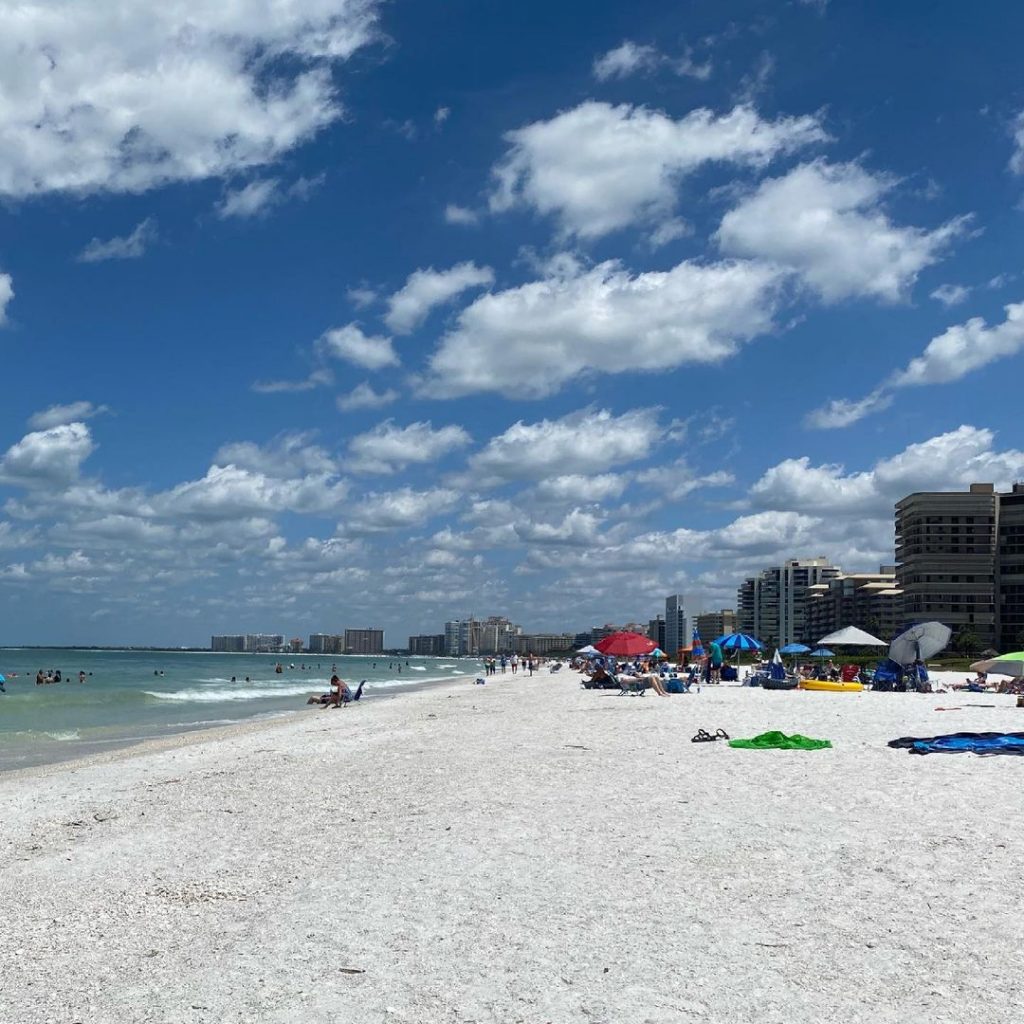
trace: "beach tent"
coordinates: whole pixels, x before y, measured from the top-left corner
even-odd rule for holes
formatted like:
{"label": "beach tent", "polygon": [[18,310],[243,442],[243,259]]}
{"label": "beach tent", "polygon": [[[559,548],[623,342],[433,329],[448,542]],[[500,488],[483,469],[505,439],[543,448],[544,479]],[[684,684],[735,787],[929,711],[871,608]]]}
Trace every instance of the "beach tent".
{"label": "beach tent", "polygon": [[819,646],[834,645],[865,646],[885,647],[890,646],[885,642],[856,627],[849,626],[818,640]]}

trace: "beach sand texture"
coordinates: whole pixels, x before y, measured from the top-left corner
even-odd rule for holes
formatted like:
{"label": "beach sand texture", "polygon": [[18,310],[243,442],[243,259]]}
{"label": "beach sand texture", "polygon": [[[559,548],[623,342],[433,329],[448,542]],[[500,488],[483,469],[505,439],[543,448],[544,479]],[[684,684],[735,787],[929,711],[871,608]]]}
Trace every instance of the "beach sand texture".
{"label": "beach sand texture", "polygon": [[[1024,958],[1024,758],[959,755],[912,756],[885,746],[892,737],[968,730],[1024,730],[1014,699],[983,694],[825,694],[715,688],[667,699],[580,690],[575,675],[564,672],[467,684],[222,733],[4,777],[0,799],[4,869],[0,876],[0,1021],[14,1022],[220,1022],[666,1024],[670,1022],[1005,1022],[1021,1020]],[[835,750],[756,753],[689,741],[698,726],[746,737],[773,728],[834,740]]]}

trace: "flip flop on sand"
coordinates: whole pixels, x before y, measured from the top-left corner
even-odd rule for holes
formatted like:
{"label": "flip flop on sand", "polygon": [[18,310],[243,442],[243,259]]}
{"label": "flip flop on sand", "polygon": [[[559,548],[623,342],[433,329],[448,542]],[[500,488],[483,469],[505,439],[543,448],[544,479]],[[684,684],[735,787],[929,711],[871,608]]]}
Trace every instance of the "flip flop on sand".
{"label": "flip flop on sand", "polygon": [[714,742],[718,737],[709,733],[702,728],[698,730],[697,734],[693,736],[691,742],[695,743],[702,742]]}

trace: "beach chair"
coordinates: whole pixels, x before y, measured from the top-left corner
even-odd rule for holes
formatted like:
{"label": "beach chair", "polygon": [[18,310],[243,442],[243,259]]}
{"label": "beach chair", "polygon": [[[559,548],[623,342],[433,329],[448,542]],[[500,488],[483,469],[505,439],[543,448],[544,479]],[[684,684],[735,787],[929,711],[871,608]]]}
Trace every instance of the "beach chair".
{"label": "beach chair", "polygon": [[856,681],[860,670],[859,666],[855,664],[848,664],[841,667],[841,682],[851,682]]}
{"label": "beach chair", "polygon": [[614,678],[620,689],[620,696],[625,695],[638,695],[642,696],[646,693],[647,684],[644,680],[614,676]]}

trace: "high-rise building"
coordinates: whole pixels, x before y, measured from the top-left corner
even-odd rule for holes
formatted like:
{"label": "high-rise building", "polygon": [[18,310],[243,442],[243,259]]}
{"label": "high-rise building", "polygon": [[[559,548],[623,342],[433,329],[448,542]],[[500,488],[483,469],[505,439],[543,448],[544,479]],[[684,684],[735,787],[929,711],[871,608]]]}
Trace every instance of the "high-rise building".
{"label": "high-rise building", "polygon": [[513,642],[513,651],[518,654],[532,654],[538,656],[545,656],[552,653],[568,652],[572,650],[575,638],[574,634],[521,634],[515,636]]}
{"label": "high-rise building", "polygon": [[211,651],[218,652],[226,652],[238,653],[246,651],[246,639],[245,635],[213,635],[211,638]]}
{"label": "high-rise building", "polygon": [[657,644],[660,649],[665,650],[666,621],[662,614],[658,614],[655,618],[650,620],[648,624],[647,637]]}
{"label": "high-rise building", "polygon": [[975,483],[965,492],[916,492],[898,501],[895,514],[897,578],[904,595],[904,612],[907,622],[935,619],[949,625],[955,635],[970,635],[977,650],[991,647],[1005,651],[1019,648],[1024,640],[1024,484],[1014,484],[1010,492],[998,493],[992,483]]}
{"label": "high-rise building", "polygon": [[346,628],[344,632],[343,653],[348,654],[382,654],[384,633],[382,629],[371,628],[353,629]]}
{"label": "high-rise building", "polygon": [[415,635],[409,637],[408,649],[410,654],[424,656],[437,656],[445,654],[445,634],[435,635]]}
{"label": "high-rise building", "polygon": [[823,556],[811,559],[791,559],[779,566],[769,567],[756,576],[747,578],[739,588],[737,598],[737,631],[750,634],[770,646],[781,646],[795,642],[813,642],[807,620],[808,587],[827,581],[840,574],[841,569],[833,565]]}
{"label": "high-rise building", "polygon": [[687,632],[687,622],[685,614],[683,594],[671,595],[665,599],[665,645],[663,649],[670,656],[674,656],[680,648],[687,646],[689,639]]}
{"label": "high-rise building", "polygon": [[317,633],[309,635],[308,646],[308,652],[314,654],[337,654],[344,653],[344,639],[342,635],[324,634]]}
{"label": "high-rise building", "polygon": [[285,637],[281,634],[247,634],[245,638],[245,651],[252,653],[278,653],[285,647]]}
{"label": "high-rise building", "polygon": [[522,634],[522,627],[510,622],[505,616],[491,616],[479,624],[478,654],[490,654],[511,653],[514,649],[514,641],[516,637]]}
{"label": "high-rise building", "polygon": [[900,631],[904,621],[903,593],[896,584],[895,566],[881,566],[878,573],[841,574],[827,581],[808,586],[807,617],[807,642],[813,644],[826,635],[848,626],[854,626],[885,640],[890,640]]}
{"label": "high-rise building", "polygon": [[696,617],[696,629],[702,642],[707,643],[719,637],[736,632],[736,612],[732,609],[722,609],[718,611],[702,613]]}

